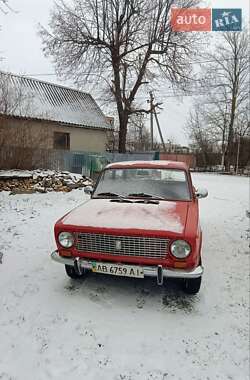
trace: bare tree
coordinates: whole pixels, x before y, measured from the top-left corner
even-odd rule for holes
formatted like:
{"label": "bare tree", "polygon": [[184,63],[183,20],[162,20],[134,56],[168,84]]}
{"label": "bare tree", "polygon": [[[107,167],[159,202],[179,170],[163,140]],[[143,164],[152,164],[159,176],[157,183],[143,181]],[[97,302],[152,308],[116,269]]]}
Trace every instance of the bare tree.
{"label": "bare tree", "polygon": [[[9,1],[7,0],[0,0],[0,13],[3,13],[4,15],[8,14],[9,11],[16,13],[18,12],[16,11],[9,5]],[[0,56],[0,61],[4,60],[2,59],[4,58]],[[1,24],[0,26],[0,32],[1,30]],[[1,54],[1,50],[0,52]]]}
{"label": "bare tree", "polygon": [[34,102],[33,94],[29,91],[25,91],[25,87],[18,83],[14,82],[11,74],[3,72],[0,72],[0,114],[18,117],[24,117],[28,115],[31,111],[35,109]]}
{"label": "bare tree", "polygon": [[139,114],[134,114],[130,117],[128,125],[127,142],[127,149],[130,151],[145,151],[150,150],[150,142],[151,142],[149,130],[146,128],[145,123],[145,115],[141,113],[137,113]]}
{"label": "bare tree", "polygon": [[5,14],[9,13],[8,12],[7,9],[10,9],[10,7],[8,3],[8,0],[0,0],[0,11]]}
{"label": "bare tree", "polygon": [[[151,149],[151,142],[150,133],[145,125],[145,115],[141,114],[133,114],[130,118],[128,125],[126,146],[126,150],[131,152],[132,151],[147,151]],[[108,137],[107,150],[113,152],[117,152],[119,149],[119,128],[115,122],[114,129],[108,133]],[[155,138],[155,148],[159,147],[159,143],[158,146]]]}
{"label": "bare tree", "polygon": [[42,146],[46,146],[49,142],[50,136],[48,127],[45,124],[35,131],[32,128],[32,122],[29,117],[34,109],[33,97],[31,93],[27,92],[23,86],[14,82],[11,74],[0,72],[0,168],[32,168],[41,158],[37,151]]}
{"label": "bare tree", "polygon": [[216,46],[215,53],[209,55],[209,64],[207,65],[205,74],[207,95],[203,101],[198,100],[203,120],[207,128],[212,131],[217,138],[221,145],[222,161],[223,166],[225,162],[228,170],[234,159],[234,140],[236,135],[244,135],[249,133],[249,126],[247,118],[248,108],[249,78],[249,48],[247,31],[241,32],[227,32],[223,34],[221,43]]}
{"label": "bare tree", "polygon": [[210,153],[215,149],[217,143],[217,139],[216,135],[212,129],[208,127],[204,118],[203,109],[197,102],[193,109],[190,113],[186,128],[188,135],[192,142],[196,152],[200,154],[202,158],[202,166],[205,167],[209,166],[210,163],[209,158]]}
{"label": "bare tree", "polygon": [[[9,9],[8,1],[6,0],[0,0],[0,12],[4,14],[7,14],[8,13],[7,9]],[[0,55],[0,60],[1,62],[3,58]],[[1,30],[1,24],[0,26],[0,32]]]}
{"label": "bare tree", "polygon": [[125,153],[128,122],[133,114],[150,112],[134,102],[138,92],[142,91],[146,84],[156,82],[160,77],[161,82],[165,79],[176,85],[183,86],[190,76],[191,65],[190,64],[194,50],[193,47],[198,37],[198,33],[176,33],[172,31],[170,23],[171,6],[191,7],[198,4],[199,0],[73,0],[73,6],[68,5],[63,0],[59,0],[53,11],[50,22],[50,31],[40,26],[40,34],[42,38],[45,54],[54,58],[58,72],[67,76],[73,76],[76,80],[83,77],[87,80],[94,73],[98,78],[105,77],[108,84],[109,92],[115,100],[119,119],[119,151]]}
{"label": "bare tree", "polygon": [[7,73],[1,73],[0,71],[0,114],[11,115],[15,114],[21,103],[23,95],[20,87],[18,88],[13,86],[11,78],[11,75]]}

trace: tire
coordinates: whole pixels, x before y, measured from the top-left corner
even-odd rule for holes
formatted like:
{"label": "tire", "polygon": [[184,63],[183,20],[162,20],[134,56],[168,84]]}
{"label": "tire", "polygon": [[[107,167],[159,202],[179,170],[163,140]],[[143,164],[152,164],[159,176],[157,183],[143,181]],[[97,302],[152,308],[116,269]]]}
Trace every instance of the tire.
{"label": "tire", "polygon": [[196,278],[187,280],[183,280],[183,287],[182,287],[184,292],[188,294],[197,294],[199,292],[201,284],[202,277],[198,277],[200,278]]}
{"label": "tire", "polygon": [[69,265],[65,265],[65,270],[67,275],[72,279],[79,279],[84,277],[85,273],[84,269],[82,273],[82,274],[77,273],[74,267]]}

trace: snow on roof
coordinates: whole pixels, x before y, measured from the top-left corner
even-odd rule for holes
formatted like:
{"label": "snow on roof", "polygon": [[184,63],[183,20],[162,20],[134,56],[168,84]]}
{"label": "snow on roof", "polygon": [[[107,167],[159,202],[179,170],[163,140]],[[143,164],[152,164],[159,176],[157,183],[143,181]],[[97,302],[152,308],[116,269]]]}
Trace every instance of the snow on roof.
{"label": "snow on roof", "polygon": [[137,160],[139,161],[125,161],[112,163],[106,166],[106,168],[115,168],[126,167],[147,168],[153,167],[162,168],[166,168],[177,169],[188,170],[187,166],[184,162],[170,161],[163,160],[147,161],[141,161]]}
{"label": "snow on roof", "polygon": [[104,115],[95,101],[90,94],[77,90],[59,85],[35,79],[3,72],[0,72],[0,94],[8,94],[8,105],[4,104],[4,98],[0,105],[0,114],[4,114],[10,116],[29,118],[54,121],[85,127],[110,129],[110,124],[108,124]]}

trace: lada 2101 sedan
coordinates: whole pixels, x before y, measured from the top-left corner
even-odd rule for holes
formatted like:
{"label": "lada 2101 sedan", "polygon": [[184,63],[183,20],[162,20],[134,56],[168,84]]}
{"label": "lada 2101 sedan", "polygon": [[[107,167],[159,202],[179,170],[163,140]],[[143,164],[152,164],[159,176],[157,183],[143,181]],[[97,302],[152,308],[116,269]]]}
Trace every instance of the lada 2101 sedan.
{"label": "lada 2101 sedan", "polygon": [[85,192],[91,194],[90,199],[64,216],[56,223],[54,228],[57,250],[51,254],[52,259],[65,265],[67,275],[73,279],[83,277],[87,270],[98,273],[120,276],[143,278],[147,276],[155,277],[159,285],[163,284],[164,278],[175,278],[182,279],[183,289],[186,293],[193,294],[199,292],[203,271],[201,256],[202,234],[199,219],[198,199],[208,195],[205,189],[197,190],[193,187],[190,173],[186,164],[180,162],[162,161],[135,161],[109,164],[102,172],[94,188],[86,187]]}

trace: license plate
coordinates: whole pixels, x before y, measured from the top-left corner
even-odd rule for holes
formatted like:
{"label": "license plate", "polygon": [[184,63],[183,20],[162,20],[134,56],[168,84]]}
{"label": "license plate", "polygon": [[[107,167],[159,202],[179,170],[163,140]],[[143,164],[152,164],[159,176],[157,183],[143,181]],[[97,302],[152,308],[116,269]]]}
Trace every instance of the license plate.
{"label": "license plate", "polygon": [[100,273],[118,276],[131,277],[140,278],[144,278],[144,273],[143,268],[139,267],[140,266],[120,265],[108,263],[96,262],[92,262],[92,271],[96,273]]}

